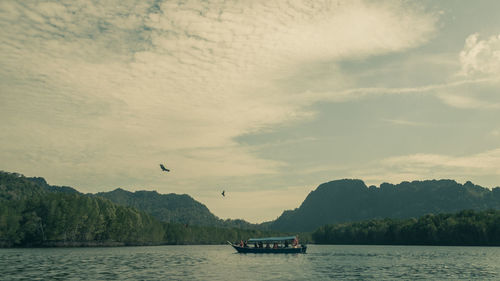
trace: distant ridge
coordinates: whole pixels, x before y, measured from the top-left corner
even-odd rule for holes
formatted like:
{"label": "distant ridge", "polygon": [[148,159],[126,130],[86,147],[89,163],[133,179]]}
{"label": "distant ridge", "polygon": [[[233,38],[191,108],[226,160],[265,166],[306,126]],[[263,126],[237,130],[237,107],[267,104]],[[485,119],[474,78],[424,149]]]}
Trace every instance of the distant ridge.
{"label": "distant ridge", "polygon": [[[237,241],[243,238],[265,236],[279,236],[280,233],[232,227],[228,226],[249,224],[238,220],[221,220],[211,214],[205,206],[187,195],[167,195],[163,196],[155,192],[141,191],[132,193],[119,188],[110,194],[125,201],[131,197],[133,202],[135,197],[146,198],[150,205],[162,205],[166,196],[174,201],[168,204],[172,210],[177,210],[191,222],[198,223],[192,219],[201,217],[194,216],[196,207],[203,209],[201,213],[213,218],[216,225],[195,225],[187,223],[170,222],[162,222],[150,214],[135,207],[117,204],[108,199],[92,194],[83,194],[70,187],[49,186],[43,178],[27,178],[20,174],[0,171],[0,247],[34,247],[114,246],[133,245],[187,244],[219,244],[228,241]],[[174,214],[173,218],[179,219],[179,215]],[[150,199],[155,197],[159,202]]]}
{"label": "distant ridge", "polygon": [[355,179],[344,179],[324,183],[318,186],[316,190],[310,192],[299,208],[284,211],[282,215],[274,221],[265,224],[272,229],[283,231],[312,231],[323,225],[337,223],[358,221],[377,218],[404,218],[417,217],[428,214],[447,213],[457,212],[466,209],[478,210],[493,209],[500,209],[500,188],[496,187],[492,190],[474,184],[469,181],[462,185],[452,180],[433,180],[405,182],[395,185],[383,182],[379,187],[373,186],[367,187],[363,181]]}
{"label": "distant ridge", "polygon": [[258,227],[258,225],[252,224],[242,220],[230,220],[232,219],[223,220],[212,214],[208,208],[203,204],[197,201],[187,194],[160,194],[155,191],[144,191],[146,190],[132,192],[119,188],[109,192],[101,192],[94,195],[105,198],[119,205],[133,207],[150,214],[161,221],[172,223],[180,223],[188,225],[213,226],[244,228],[249,229]]}
{"label": "distant ridge", "polygon": [[161,221],[168,222],[173,222],[196,225],[214,225],[219,223],[220,219],[211,213],[205,205],[195,200],[190,196],[186,194],[160,194],[155,191],[144,191],[146,190],[132,192],[119,188],[109,192],[100,192],[94,195],[108,199],[113,202],[120,205],[133,207],[151,214]]}
{"label": "distant ridge", "polygon": [[[240,219],[229,219],[223,220],[214,215],[205,205],[197,201],[187,194],[160,194],[155,191],[148,191],[144,190],[132,192],[120,188],[107,192],[101,192],[94,194],[85,194],[87,195],[105,198],[116,204],[128,207],[132,207],[150,214],[161,222],[178,223],[189,225],[229,227],[252,229],[259,228],[259,225],[250,223]],[[29,197],[34,192],[40,193],[45,191],[59,193],[79,194],[85,195],[72,187],[49,185],[43,177],[25,177],[16,173],[10,173],[11,176],[4,179],[15,178],[15,182],[24,182],[18,187],[26,190],[23,192],[15,192],[16,196],[20,196],[25,194]],[[4,175],[9,175],[9,173],[0,171]]]}
{"label": "distant ridge", "polygon": [[223,220],[212,214],[206,206],[186,194],[160,194],[155,191],[140,191],[132,192],[119,188],[113,191],[94,194],[83,194],[71,187],[50,185],[41,177],[30,178],[14,173],[0,172],[3,181],[0,185],[0,200],[19,200],[43,194],[47,192],[101,197],[121,206],[131,207],[149,214],[163,222],[187,225],[213,226],[246,229],[265,229],[288,232],[311,232],[323,225],[383,218],[415,218],[428,214],[453,213],[468,209],[473,210],[500,209],[500,186],[491,190],[469,182],[460,184],[453,180],[433,180],[406,182],[396,184],[382,183],[380,187],[372,186],[367,187],[362,180],[352,179],[337,180],[321,184],[307,196],[299,208],[284,211],[276,220],[259,224],[252,224],[242,220]]}

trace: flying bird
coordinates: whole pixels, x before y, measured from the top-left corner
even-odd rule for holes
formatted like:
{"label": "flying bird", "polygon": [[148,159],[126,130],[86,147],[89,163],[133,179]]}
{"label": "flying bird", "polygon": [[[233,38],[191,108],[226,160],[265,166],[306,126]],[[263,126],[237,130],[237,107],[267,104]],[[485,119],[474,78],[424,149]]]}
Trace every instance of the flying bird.
{"label": "flying bird", "polygon": [[161,170],[166,172],[170,172],[170,170],[166,168],[165,167],[163,164],[159,164],[161,168]]}
{"label": "flying bird", "polygon": [[221,194],[222,194],[223,197],[225,197],[225,190],[223,190]]}

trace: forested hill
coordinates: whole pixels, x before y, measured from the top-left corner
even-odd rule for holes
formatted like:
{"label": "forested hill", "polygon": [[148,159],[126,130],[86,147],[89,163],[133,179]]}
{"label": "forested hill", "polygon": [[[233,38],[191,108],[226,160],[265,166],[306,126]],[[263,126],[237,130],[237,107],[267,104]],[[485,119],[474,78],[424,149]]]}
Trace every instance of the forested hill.
{"label": "forested hill", "polygon": [[149,215],[135,209],[116,205],[107,199],[83,195],[77,192],[73,192],[66,188],[47,188],[46,183],[13,173],[0,172],[0,247],[9,246],[99,245],[150,244],[158,244],[166,241],[166,233],[164,225]]}
{"label": "forested hill", "polygon": [[244,228],[256,228],[257,226],[242,220],[223,220],[212,214],[208,208],[203,204],[195,200],[190,196],[186,194],[160,194],[155,191],[142,191],[130,192],[120,188],[109,192],[101,192],[94,195],[106,198],[119,205],[133,207],[146,212],[152,215],[161,221],[165,222],[178,223],[190,225],[211,226],[218,226]]}
{"label": "forested hill", "polygon": [[[259,225],[249,223],[240,219],[229,219],[223,220],[214,215],[205,205],[197,201],[187,194],[160,194],[155,191],[140,191],[132,192],[119,188],[112,191],[86,195],[105,198],[121,206],[132,207],[150,214],[161,222],[176,223],[186,225],[209,226],[225,227],[247,229],[255,229],[260,228]],[[72,187],[64,186],[56,186],[50,185],[41,177],[27,177],[14,173],[0,172],[0,183],[4,182],[4,189],[7,182],[11,190],[7,192],[17,191],[11,196],[19,196],[23,197],[34,195],[31,193],[51,192],[84,195]]]}
{"label": "forested hill", "polygon": [[462,185],[452,180],[436,180],[405,182],[395,185],[383,182],[379,187],[373,186],[367,187],[362,180],[343,179],[322,184],[309,194],[299,208],[285,211],[277,220],[269,223],[270,229],[292,231],[312,231],[323,225],[372,219],[377,218],[406,218],[417,217],[431,213],[435,214],[442,213],[452,213],[467,209],[475,210],[500,209],[500,188],[496,187],[492,190],[468,182]]}
{"label": "forested hill", "polygon": [[75,189],[71,187],[65,186],[57,186],[49,185],[44,178],[40,177],[28,177],[26,179],[36,184],[46,190],[52,192],[72,193],[81,193]]}
{"label": "forested hill", "polygon": [[142,191],[130,192],[120,188],[109,192],[101,192],[94,195],[106,198],[117,204],[125,206],[133,207],[146,212],[152,215],[158,219],[165,222],[172,222],[193,225],[218,225],[222,223],[222,220],[212,214],[206,206],[195,200],[190,196],[186,194],[160,194],[155,191]]}
{"label": "forested hill", "polygon": [[99,246],[177,244],[211,244],[263,236],[279,236],[281,233],[213,226],[195,226],[186,224],[161,222],[151,215],[132,207],[118,205],[105,198],[88,194],[82,194],[71,188],[49,186],[42,178],[27,178],[19,174],[0,171],[0,247],[23,246]]}
{"label": "forested hill", "polygon": [[[223,220],[214,215],[205,205],[197,201],[187,194],[160,194],[155,191],[140,191],[132,192],[119,188],[109,192],[101,192],[93,195],[107,199],[119,205],[124,206],[132,207],[150,214],[157,219],[163,222],[176,223],[187,225],[230,227],[252,229],[259,228],[257,224],[252,224],[240,219],[229,219]],[[28,194],[32,192],[40,192],[44,191],[51,192],[77,194],[83,194],[73,188],[66,186],[58,186],[50,185],[41,177],[25,177],[15,173],[0,172],[3,182],[9,181],[18,187],[16,196],[20,196],[20,194]]]}

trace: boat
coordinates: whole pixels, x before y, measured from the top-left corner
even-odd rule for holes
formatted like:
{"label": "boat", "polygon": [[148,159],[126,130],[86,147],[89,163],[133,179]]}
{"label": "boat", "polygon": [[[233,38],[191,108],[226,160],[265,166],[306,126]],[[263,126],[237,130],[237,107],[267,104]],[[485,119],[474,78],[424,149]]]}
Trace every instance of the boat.
{"label": "boat", "polygon": [[299,245],[297,236],[288,236],[284,237],[278,237],[256,238],[252,238],[247,241],[238,243],[234,243],[228,242],[238,253],[306,253],[307,247],[306,245]]}

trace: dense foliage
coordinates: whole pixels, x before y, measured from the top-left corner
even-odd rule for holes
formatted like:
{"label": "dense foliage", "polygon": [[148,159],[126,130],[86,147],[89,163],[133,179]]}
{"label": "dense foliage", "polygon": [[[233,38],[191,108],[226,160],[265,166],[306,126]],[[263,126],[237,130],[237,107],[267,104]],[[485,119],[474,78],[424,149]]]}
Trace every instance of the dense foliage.
{"label": "dense foliage", "polygon": [[177,244],[204,244],[223,243],[228,240],[236,241],[254,236],[271,235],[276,235],[276,233],[217,227],[192,226],[187,224],[163,223],[146,213],[133,208],[118,205],[104,198],[82,194],[71,188],[49,186],[43,181],[26,178],[18,174],[0,172],[0,246],[69,246],[126,245]]}
{"label": "dense foliage", "polygon": [[311,231],[323,225],[380,218],[406,218],[417,217],[431,213],[452,213],[467,209],[477,210],[500,209],[500,188],[488,189],[468,182],[462,185],[452,180],[436,180],[405,182],[395,185],[384,183],[379,188],[374,186],[367,187],[361,180],[339,180],[322,184],[314,191],[310,193],[299,208],[292,211],[286,211],[275,221],[268,224],[271,229],[286,231]]}
{"label": "dense foliage", "polygon": [[39,245],[62,244],[97,242],[107,244],[117,243],[128,244],[161,243],[164,239],[163,225],[157,221],[151,216],[137,210],[116,205],[105,199],[87,196],[76,193],[58,192],[51,192],[35,182],[16,174],[0,173],[0,243],[8,246],[17,245]]}
{"label": "dense foliage", "polygon": [[[224,221],[211,214],[205,206],[186,195],[161,195],[155,192],[142,191],[133,193],[116,189],[113,196],[122,206],[100,196],[83,194],[70,187],[49,186],[42,178],[27,178],[19,174],[0,172],[0,246],[72,246],[182,244],[218,244],[252,237],[275,236],[295,233],[283,233],[252,229],[243,229],[248,223],[241,221]],[[408,244],[431,245],[500,245],[500,211],[491,209],[486,211],[462,211],[455,214],[438,214],[447,210],[458,211],[466,207],[478,210],[500,206],[500,188],[490,190],[468,183],[462,185],[450,180],[403,183],[396,185],[382,184],[380,188],[366,187],[362,181],[344,180],[323,184],[308,196],[299,209],[287,212],[275,222],[265,223],[261,227],[278,225],[292,218],[296,219],[293,226],[310,227],[326,221],[341,222],[337,224],[324,224],[312,234],[312,239],[317,243],[348,244]],[[171,222],[163,222],[139,208],[167,216]],[[401,219],[405,217],[415,217],[422,212],[435,213],[416,219]],[[311,237],[307,234],[301,234],[301,241],[310,241]],[[369,219],[393,216],[385,219]]]}
{"label": "dense foliage", "polygon": [[106,198],[119,205],[133,207],[150,214],[162,222],[167,222],[203,226],[233,227],[242,228],[255,228],[257,226],[242,220],[223,220],[212,214],[208,208],[203,204],[195,200],[190,196],[186,194],[160,194],[155,191],[142,191],[130,192],[119,188],[113,191],[96,193],[96,196]]}
{"label": "dense foliage", "polygon": [[365,221],[323,226],[316,230],[312,235],[315,242],[319,244],[369,244],[414,245],[467,245],[500,246],[500,211],[496,210],[478,211],[466,210],[453,214],[426,215],[416,219],[393,219],[371,220]]}

